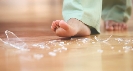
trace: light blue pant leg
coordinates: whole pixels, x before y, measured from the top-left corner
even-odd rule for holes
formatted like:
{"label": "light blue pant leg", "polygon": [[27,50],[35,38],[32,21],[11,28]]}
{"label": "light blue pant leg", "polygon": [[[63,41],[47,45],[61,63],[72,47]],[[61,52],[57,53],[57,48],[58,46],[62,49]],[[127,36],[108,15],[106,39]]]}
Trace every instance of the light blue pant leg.
{"label": "light blue pant leg", "polygon": [[[63,9],[62,13],[65,21],[67,21],[71,18],[75,18],[81,21],[90,27],[93,27],[99,34],[100,30],[100,22],[101,18],[102,6],[102,0],[64,0],[63,5]],[[91,29],[92,33],[97,33],[92,31],[94,30]]]}
{"label": "light blue pant leg", "polygon": [[103,0],[103,4],[102,7],[103,5],[102,17],[104,21],[111,20],[118,22],[127,22],[131,15],[132,4],[132,0]]}

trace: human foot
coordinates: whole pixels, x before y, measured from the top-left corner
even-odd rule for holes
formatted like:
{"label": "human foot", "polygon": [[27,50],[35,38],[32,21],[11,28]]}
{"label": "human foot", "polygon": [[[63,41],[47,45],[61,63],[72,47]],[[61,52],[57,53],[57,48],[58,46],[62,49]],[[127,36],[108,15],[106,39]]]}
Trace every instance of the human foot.
{"label": "human foot", "polygon": [[111,20],[107,21],[104,22],[105,30],[110,31],[122,31],[127,29],[127,25],[125,23],[121,23],[115,22]]}
{"label": "human foot", "polygon": [[51,28],[56,34],[57,35],[61,37],[65,37],[78,36],[86,36],[91,34],[91,32],[88,26],[87,26],[78,20],[76,19],[71,19],[67,22],[63,21],[64,20],[59,20],[53,21]]}

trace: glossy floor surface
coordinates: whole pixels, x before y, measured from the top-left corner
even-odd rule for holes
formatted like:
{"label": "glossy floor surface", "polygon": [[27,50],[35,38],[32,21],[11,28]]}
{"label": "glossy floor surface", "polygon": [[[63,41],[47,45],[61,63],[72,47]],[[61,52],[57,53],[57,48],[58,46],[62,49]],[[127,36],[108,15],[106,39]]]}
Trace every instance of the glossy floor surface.
{"label": "glossy floor surface", "polygon": [[[61,1],[59,0],[54,0],[55,1],[54,6],[49,4],[45,6],[41,3],[45,3],[53,0],[41,0],[36,1],[36,0],[26,2],[26,0],[23,0],[22,5],[22,10],[18,10],[19,6],[21,9],[21,4],[19,4],[17,9],[13,7],[8,7],[5,3],[9,2],[11,0],[1,0],[0,13],[1,16],[0,21],[0,71],[133,71],[133,19],[133,15],[132,17],[128,22],[128,30],[126,31],[118,31],[112,32],[104,31],[102,21],[101,24],[101,34],[88,36],[84,37],[79,37],[65,38],[56,36],[53,31],[50,30],[50,26],[52,21],[56,19],[62,19],[61,12],[61,4],[60,6]],[[23,8],[23,2],[25,5],[25,1],[28,6]],[[43,7],[45,9],[40,9],[39,7]],[[9,9],[14,9],[14,12],[10,12],[13,11]],[[14,0],[14,3],[17,2],[17,0]],[[31,10],[27,10],[27,7],[30,9]],[[54,13],[53,11],[52,9],[54,9]],[[5,9],[4,11],[2,10]]]}

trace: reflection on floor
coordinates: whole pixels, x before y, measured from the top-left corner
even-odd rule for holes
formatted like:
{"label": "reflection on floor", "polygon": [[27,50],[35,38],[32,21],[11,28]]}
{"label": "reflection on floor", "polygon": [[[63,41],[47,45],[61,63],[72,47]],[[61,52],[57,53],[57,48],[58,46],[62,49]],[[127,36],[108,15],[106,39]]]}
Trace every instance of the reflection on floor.
{"label": "reflection on floor", "polygon": [[133,39],[133,32],[132,34],[133,28],[133,20],[132,22],[133,16],[128,22],[128,30],[126,31],[120,32],[116,31],[114,32],[110,32],[104,31],[103,27],[103,23],[101,26],[101,34],[88,36],[84,37],[80,37],[64,38],[56,36],[53,31],[50,30],[50,26],[52,21],[56,19],[62,19],[61,12],[61,6],[62,1],[60,0],[27,0],[19,0],[21,1],[16,0],[12,1],[13,0],[1,0],[0,3],[0,35],[0,71],[133,71]]}

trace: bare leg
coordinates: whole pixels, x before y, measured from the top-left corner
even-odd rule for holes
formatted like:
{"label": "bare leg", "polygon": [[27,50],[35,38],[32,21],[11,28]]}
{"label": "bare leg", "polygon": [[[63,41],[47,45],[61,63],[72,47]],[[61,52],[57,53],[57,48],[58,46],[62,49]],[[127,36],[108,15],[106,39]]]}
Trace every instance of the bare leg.
{"label": "bare leg", "polygon": [[127,25],[125,23],[121,23],[115,22],[111,20],[107,21],[104,22],[105,28],[105,30],[110,31],[122,31],[127,29]]}
{"label": "bare leg", "polygon": [[87,36],[91,34],[90,28],[78,20],[76,19],[71,19],[67,22],[63,21],[64,20],[59,20],[53,21],[51,28],[56,34],[57,36],[64,37],[78,36]]}

